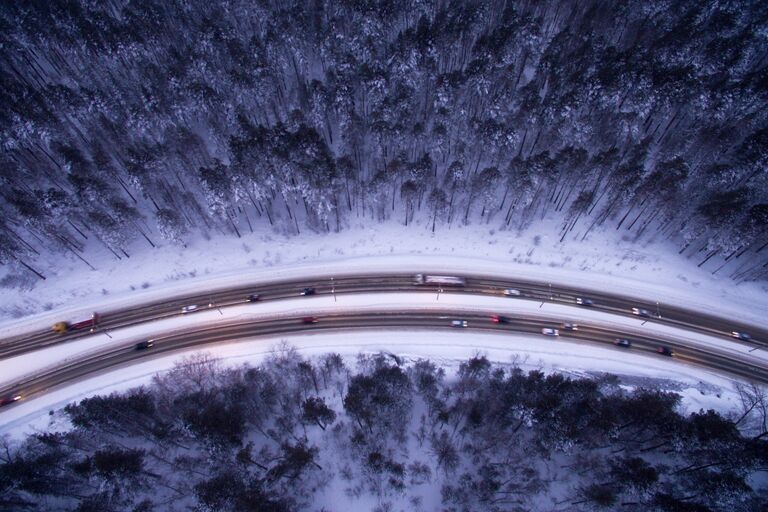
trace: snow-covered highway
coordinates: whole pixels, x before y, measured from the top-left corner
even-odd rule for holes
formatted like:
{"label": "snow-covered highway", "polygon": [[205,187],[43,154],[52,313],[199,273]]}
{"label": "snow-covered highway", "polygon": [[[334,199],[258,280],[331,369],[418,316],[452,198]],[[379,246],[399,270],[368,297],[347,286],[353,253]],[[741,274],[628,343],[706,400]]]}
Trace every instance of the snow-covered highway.
{"label": "snow-covered highway", "polygon": [[[263,357],[285,340],[304,351],[338,351],[351,358],[360,351],[385,350],[410,358],[428,357],[448,363],[485,350],[493,360],[529,361],[530,368],[547,367],[552,371],[614,373],[675,384],[695,409],[696,404],[727,410],[736,406],[735,383],[745,380],[719,370],[685,363],[705,351],[765,369],[768,364],[768,353],[755,343],[768,340],[758,303],[748,296],[729,295],[726,302],[713,293],[618,277],[550,269],[503,270],[499,263],[465,258],[406,257],[358,258],[219,275],[165,285],[124,297],[110,296],[79,303],[78,310],[46,312],[0,328],[0,350],[9,350],[0,360],[0,388],[4,394],[19,391],[19,384],[43,375],[73,376],[72,369],[84,360],[98,371],[32,396],[25,392],[22,401],[0,409],[0,429],[21,432],[46,418],[49,411],[84,397],[147,383],[152,375],[169,369],[180,358],[204,349],[225,362]],[[407,328],[349,326],[347,330],[329,329],[336,314],[361,315],[372,319],[384,312],[436,316],[435,322]],[[234,329],[228,325],[266,323],[286,321],[286,330],[266,336],[239,335],[210,343],[175,345],[168,340],[199,336],[195,332]],[[61,336],[49,331],[53,322],[84,318],[97,309],[103,317],[95,334],[74,332]],[[468,277],[465,288],[447,287],[438,295],[436,287],[414,286],[413,274],[427,271]],[[556,327],[566,321],[580,324],[579,337],[546,338],[539,333],[542,326]],[[511,325],[496,328],[490,322],[491,313],[529,320],[528,330]],[[450,320],[455,317],[478,317],[465,329],[450,329]],[[661,318],[639,318],[630,311],[633,306],[661,313]],[[164,336],[149,350],[135,352],[134,343]],[[753,344],[731,338],[731,329],[751,332]],[[663,344],[673,348],[676,357],[663,357],[651,351]],[[630,349],[617,348],[610,342],[623,336],[635,342]],[[592,298],[594,307],[576,306],[576,297]],[[305,326],[300,322],[303,316],[318,316],[319,323]],[[197,303],[198,311],[182,316],[181,307]],[[504,297],[504,288],[520,289],[519,297]],[[299,296],[303,287],[315,287],[316,296]],[[261,294],[258,303],[246,301],[251,292]],[[594,333],[598,334],[596,341],[583,340]]]}
{"label": "snow-covered highway", "polygon": [[[413,285],[413,273],[398,274],[321,276],[313,279],[289,280],[250,284],[183,295],[124,309],[100,311],[98,329],[115,329],[179,315],[183,307],[194,304],[199,306],[221,308],[249,303],[248,296],[255,293],[259,294],[259,302],[281,300],[298,296],[303,288],[312,288],[316,294],[341,294],[415,291],[438,294],[438,285]],[[642,299],[614,293],[580,289],[555,283],[547,283],[531,280],[512,280],[484,275],[472,275],[467,277],[466,286],[439,289],[444,292],[502,296],[505,289],[511,288],[521,291],[515,300],[525,299],[541,302],[575,305],[580,298],[588,297],[591,302],[590,308],[615,314],[632,315],[633,309],[647,311],[650,316],[649,321],[714,335],[730,336],[733,331],[750,333],[752,347],[768,346],[768,331],[762,326],[751,325],[677,305],[650,303]],[[7,358],[91,334],[88,330],[70,332],[63,335],[53,332],[47,326],[34,332],[8,337],[0,345],[0,358]]]}
{"label": "snow-covered highway", "polygon": [[[204,308],[192,315],[180,315],[179,307],[190,299],[177,299],[147,307],[153,322],[133,322],[132,326],[114,328],[53,345],[44,350],[28,351],[0,360],[1,393],[21,393],[26,398],[90,375],[172,352],[176,353],[219,343],[258,338],[279,339],[289,334],[323,331],[378,330],[406,329],[416,331],[450,329],[451,319],[468,319],[467,344],[473,344],[472,334],[476,331],[539,336],[542,343],[562,343],[540,336],[541,327],[561,328],[562,338],[581,343],[600,344],[625,354],[623,358],[645,357],[662,345],[673,349],[676,361],[693,363],[755,381],[768,382],[768,362],[763,351],[715,333],[709,335],[636,317],[631,314],[617,315],[614,309],[600,307],[603,299],[592,293],[596,307],[577,306],[570,290],[553,287],[553,299],[541,301],[542,288],[536,289],[529,283],[515,283],[529,300],[505,298],[501,291],[509,282],[484,283],[477,277],[468,280],[466,288],[445,289],[438,298],[435,290],[414,286],[410,276],[344,279],[341,285],[334,284],[333,293],[323,296],[322,281],[292,282],[258,288],[264,299],[252,304],[241,298],[230,303],[230,308]],[[366,288],[382,286],[386,282],[394,287],[405,286],[409,292],[362,293]],[[308,298],[297,298],[301,285],[314,285],[320,295]],[[146,351],[134,351],[134,344],[149,338],[155,339],[155,347]],[[633,344],[631,349],[614,348],[611,343],[618,338],[631,339]],[[561,327],[564,321],[579,322],[578,331],[565,331]],[[491,321],[492,314],[502,314],[507,321],[498,324]],[[237,289],[225,292],[236,300],[246,289]],[[319,323],[303,324],[302,317],[315,316]]]}
{"label": "snow-covered highway", "polygon": [[[451,319],[465,319],[468,330],[476,330],[530,334],[541,332],[542,327],[561,328],[562,320],[557,316],[549,315],[527,316],[506,316],[502,322],[492,322],[490,312],[469,311],[453,308],[444,310],[372,311],[355,313],[339,312],[325,315],[309,310],[319,316],[301,317],[281,317],[257,321],[229,323],[159,335],[153,338],[154,347],[147,352],[133,350],[133,345],[113,344],[72,361],[58,364],[54,368],[34,374],[28,379],[13,384],[15,391],[26,396],[34,395],[95,373],[124,365],[141,358],[146,354],[185,350],[214,343],[256,338],[274,338],[307,330],[369,330],[406,329],[415,330],[452,328]],[[768,382],[768,366],[747,355],[705,346],[697,346],[672,336],[642,335],[635,330],[580,324],[578,330],[571,331],[560,329],[561,336],[582,342],[610,344],[618,338],[633,340],[631,350],[643,353],[656,352],[659,346],[668,346],[681,361],[697,364],[716,371],[722,371],[760,382]],[[302,318],[311,318],[314,322],[308,323]]]}

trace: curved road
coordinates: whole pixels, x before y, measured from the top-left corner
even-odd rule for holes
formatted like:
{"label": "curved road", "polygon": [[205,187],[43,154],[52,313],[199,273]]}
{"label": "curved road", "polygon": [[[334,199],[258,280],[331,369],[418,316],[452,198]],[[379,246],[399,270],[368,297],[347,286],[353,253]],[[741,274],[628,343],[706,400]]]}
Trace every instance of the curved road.
{"label": "curved road", "polygon": [[[249,285],[180,296],[171,300],[157,301],[126,309],[100,312],[99,329],[114,329],[179,315],[183,306],[194,304],[224,307],[246,303],[248,294],[259,293],[261,301],[295,298],[304,287],[314,287],[318,295],[329,294],[334,290],[336,294],[383,292],[421,291],[436,294],[437,287],[433,285],[413,285],[413,274],[384,274],[349,276],[316,280],[291,280],[259,285]],[[595,301],[591,309],[629,316],[633,307],[645,309],[654,314],[650,321],[713,335],[729,337],[732,331],[749,332],[753,339],[747,343],[756,348],[768,346],[768,329],[745,324],[721,317],[670,305],[645,302],[631,297],[617,294],[589,292],[566,286],[551,286],[547,283],[530,281],[499,279],[491,276],[474,275],[466,277],[466,287],[445,287],[445,291],[485,295],[502,295],[503,289],[512,288],[520,291],[522,295],[509,300],[532,300],[574,305],[577,297],[585,297]],[[89,335],[89,330],[74,331],[61,335],[47,329],[5,339],[0,342],[0,360]]]}
{"label": "curved road", "polygon": [[[501,323],[492,323],[490,314],[465,314],[455,309],[436,312],[337,314],[317,317],[317,323],[305,324],[300,317],[238,323],[176,333],[155,339],[153,348],[140,351],[134,350],[134,344],[113,345],[106,349],[14,384],[14,392],[27,396],[39,394],[59,385],[107,370],[113,370],[145,358],[212,343],[293,333],[300,331],[334,331],[405,328],[410,329],[458,329],[451,326],[451,319],[467,320],[467,330],[525,333],[536,333],[542,337],[541,343],[557,343],[558,338],[541,335],[541,327],[561,328],[558,319],[525,318],[515,317]],[[560,331],[561,337],[599,344],[612,344],[617,337],[632,339],[632,347],[628,349],[616,347],[615,350],[637,351],[654,354],[661,343],[673,349],[675,359],[703,366],[707,368],[766,383],[768,379],[768,367],[757,365],[743,356],[716,350],[685,346],[676,342],[580,324],[578,331]]]}
{"label": "curved road", "polygon": [[[55,386],[101,371],[125,365],[147,355],[179,350],[202,344],[309,330],[336,329],[375,329],[401,327],[433,329],[450,327],[450,318],[468,319],[470,329],[502,330],[526,333],[539,333],[542,327],[559,327],[561,319],[553,317],[549,320],[516,316],[505,323],[495,324],[490,321],[490,315],[466,314],[457,309],[440,313],[340,314],[320,317],[317,324],[302,324],[300,318],[250,322],[184,332],[156,339],[155,347],[145,351],[134,351],[132,345],[113,345],[108,349],[17,383],[0,391],[0,397],[12,392],[27,396],[40,393]],[[304,287],[314,287],[317,294],[420,291],[434,294],[438,290],[436,285],[413,285],[413,274],[389,274],[385,275],[349,276],[334,279],[282,281],[260,286],[250,285],[185,296],[168,301],[158,301],[137,307],[103,313],[97,330],[118,328],[178,315],[183,305],[195,304],[222,307],[247,303],[248,294],[258,293],[261,301],[295,298]],[[697,348],[654,337],[645,337],[619,331],[581,325],[578,331],[561,331],[561,335],[587,342],[611,343],[617,338],[631,338],[634,347],[625,350],[654,352],[661,343],[672,348],[677,359],[768,384],[768,369],[749,357],[712,349]],[[505,288],[520,289],[521,295],[508,300],[533,300],[575,305],[577,296],[593,300],[592,309],[631,316],[631,308],[638,307],[657,313],[657,306],[620,295],[586,292],[577,289],[537,282],[504,280],[478,275],[466,277],[466,287],[444,287],[445,292],[502,296]],[[767,345],[768,331],[682,308],[660,305],[661,315],[648,320],[690,330],[729,337],[732,330],[751,332],[753,339],[749,344],[757,348]],[[0,345],[0,358],[10,357],[89,335],[89,330],[75,331],[62,335],[46,330],[4,340]]]}

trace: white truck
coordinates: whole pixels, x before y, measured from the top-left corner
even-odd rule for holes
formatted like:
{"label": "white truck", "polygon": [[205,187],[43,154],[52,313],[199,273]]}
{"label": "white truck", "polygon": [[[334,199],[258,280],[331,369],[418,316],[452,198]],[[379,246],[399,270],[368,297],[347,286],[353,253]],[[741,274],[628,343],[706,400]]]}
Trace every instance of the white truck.
{"label": "white truck", "polygon": [[463,277],[434,275],[416,274],[414,277],[414,285],[433,285],[456,286],[465,286],[466,281]]}

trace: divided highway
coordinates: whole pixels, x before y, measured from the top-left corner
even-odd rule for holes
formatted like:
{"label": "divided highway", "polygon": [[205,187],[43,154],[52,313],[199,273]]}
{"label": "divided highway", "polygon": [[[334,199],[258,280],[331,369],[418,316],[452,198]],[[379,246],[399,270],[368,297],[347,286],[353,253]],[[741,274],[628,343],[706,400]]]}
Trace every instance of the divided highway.
{"label": "divided highway", "polygon": [[[151,302],[140,306],[113,311],[99,311],[100,319],[96,331],[137,325],[141,323],[179,315],[183,306],[195,304],[205,307],[212,303],[215,308],[246,304],[248,295],[258,293],[261,301],[295,298],[303,288],[313,287],[317,294],[336,294],[384,292],[418,292],[437,293],[434,285],[413,285],[413,274],[349,276],[316,280],[296,280],[212,290],[202,293],[180,296],[171,300]],[[653,314],[649,321],[713,335],[730,336],[732,331],[747,332],[752,335],[751,344],[756,347],[768,347],[768,329],[744,324],[720,317],[666,304],[649,303],[618,294],[588,292],[575,288],[530,281],[513,281],[478,275],[466,277],[466,287],[445,287],[445,291],[485,295],[502,295],[503,289],[512,288],[520,291],[521,295],[510,300],[531,300],[573,305],[578,297],[590,298],[594,303],[591,307],[596,310],[631,316],[633,307],[645,309]],[[0,342],[0,359],[20,355],[27,352],[90,335],[89,331],[74,331],[62,335],[47,329],[5,339]]]}
{"label": "divided highway", "polygon": [[[542,327],[560,328],[561,319],[527,318],[516,316],[503,323],[491,323],[490,315],[466,314],[457,309],[440,313],[339,314],[319,317],[316,324],[303,324],[300,318],[249,322],[196,330],[155,338],[155,345],[151,350],[135,351],[131,346],[112,344],[106,349],[0,390],[0,398],[11,392],[28,396],[94,373],[129,364],[142,357],[217,342],[283,334],[306,330],[340,330],[402,328],[429,329],[450,328],[450,318],[467,319],[469,329],[540,333]],[[182,307],[197,303],[202,308],[247,304],[249,294],[259,294],[259,302],[297,297],[303,288],[314,288],[316,294],[335,294],[385,292],[422,292],[435,294],[438,289],[436,285],[413,285],[413,274],[349,276],[316,280],[295,280],[214,290],[116,311],[101,312],[96,332],[135,325],[145,322],[180,315]],[[520,291],[520,295],[507,300],[531,300],[576,305],[576,298],[591,298],[593,309],[632,317],[632,308],[646,309],[653,317],[647,320],[710,335],[729,337],[733,330],[752,334],[751,347],[768,346],[768,330],[732,322],[726,319],[664,304],[649,303],[616,294],[586,292],[574,288],[529,281],[513,281],[477,275],[466,276],[466,286],[445,288],[445,292],[503,296],[503,289],[512,288]],[[586,342],[609,344],[617,338],[632,339],[632,351],[655,351],[660,344],[671,347],[676,359],[768,384],[768,368],[752,358],[719,350],[691,347],[673,341],[581,325],[578,331],[561,331],[561,335]],[[63,335],[46,330],[0,341],[0,360],[91,335],[89,331],[74,331]],[[553,341],[542,338],[542,343]]]}

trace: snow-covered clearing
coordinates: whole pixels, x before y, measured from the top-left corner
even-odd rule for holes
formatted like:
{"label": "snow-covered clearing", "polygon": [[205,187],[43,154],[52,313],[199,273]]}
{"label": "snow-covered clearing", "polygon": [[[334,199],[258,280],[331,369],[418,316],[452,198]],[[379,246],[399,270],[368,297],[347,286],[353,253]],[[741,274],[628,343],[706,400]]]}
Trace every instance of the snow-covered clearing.
{"label": "snow-covered clearing", "polygon": [[567,239],[561,244],[556,236],[535,233],[557,233],[557,222],[544,220],[522,234],[473,225],[440,229],[435,233],[418,221],[406,228],[397,222],[361,224],[338,233],[303,233],[298,237],[282,236],[263,229],[240,239],[230,236],[190,241],[187,247],[166,246],[155,249],[135,245],[131,258],[118,261],[106,257],[93,263],[98,270],[92,271],[70,255],[59,256],[58,274],[34,283],[32,289],[15,289],[0,296],[0,317],[8,320],[0,329],[0,336],[33,328],[42,328],[62,318],[78,318],[95,310],[114,309],[183,293],[196,293],[208,289],[292,278],[342,275],[366,272],[430,270],[460,273],[482,273],[563,284],[602,291],[612,290],[644,299],[691,307],[749,323],[763,324],[768,305],[768,283],[734,283],[730,279],[697,268],[691,261],[677,255],[673,247],[660,243],[638,246],[611,230],[594,232],[584,241]]}

